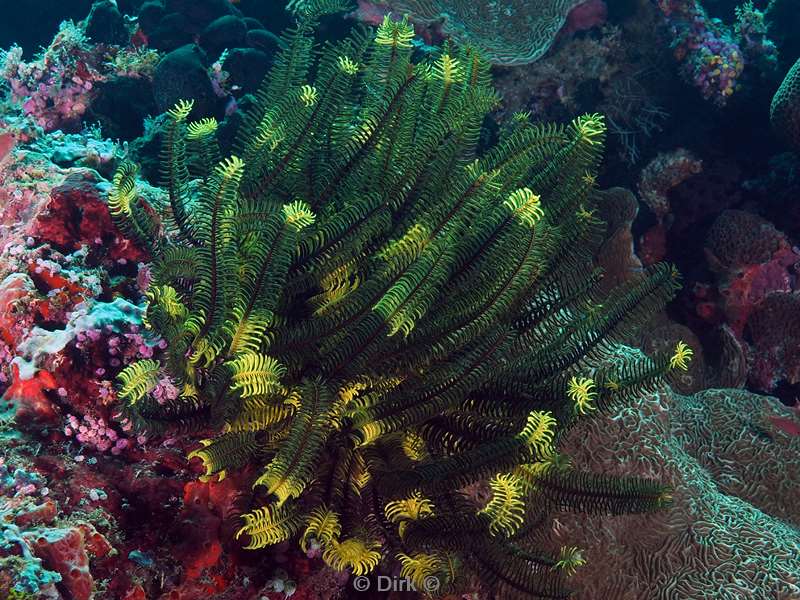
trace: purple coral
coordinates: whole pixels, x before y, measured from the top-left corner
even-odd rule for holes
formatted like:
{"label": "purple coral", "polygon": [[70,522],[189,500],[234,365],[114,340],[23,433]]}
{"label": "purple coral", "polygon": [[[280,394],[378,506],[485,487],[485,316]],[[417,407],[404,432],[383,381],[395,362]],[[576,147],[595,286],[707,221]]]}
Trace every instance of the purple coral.
{"label": "purple coral", "polygon": [[683,76],[698,88],[705,99],[710,99],[720,106],[725,105],[738,86],[740,78],[744,70],[744,57],[741,49],[728,29],[718,20],[710,18],[700,4],[695,0],[657,0],[658,6],[667,20],[673,40],[672,44],[675,56],[680,63]]}
{"label": "purple coral", "polygon": [[39,126],[49,131],[62,127],[79,125],[81,118],[89,106],[95,84],[106,79],[99,71],[99,57],[93,56],[81,30],[71,22],[65,22],[49,47],[35,61],[27,63],[22,60],[22,49],[15,46],[3,54],[0,60],[0,76],[7,81],[11,91],[11,101],[22,105],[23,112],[32,117]]}
{"label": "purple coral", "polygon": [[130,440],[119,435],[114,428],[101,417],[95,417],[89,414],[85,415],[80,419],[71,413],[68,417],[68,423],[64,428],[64,434],[69,437],[74,437],[78,442],[99,452],[104,453],[109,451],[114,455],[118,455],[131,445]]}

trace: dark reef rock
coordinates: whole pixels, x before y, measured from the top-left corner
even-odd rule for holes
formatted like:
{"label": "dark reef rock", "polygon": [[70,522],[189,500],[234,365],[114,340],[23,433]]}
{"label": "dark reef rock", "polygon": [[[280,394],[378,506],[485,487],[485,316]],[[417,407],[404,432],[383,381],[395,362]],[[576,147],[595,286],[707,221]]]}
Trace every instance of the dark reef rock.
{"label": "dark reef rock", "polygon": [[256,48],[237,48],[229,52],[223,67],[229,74],[229,83],[239,88],[235,90],[234,95],[239,96],[243,94],[254,93],[267,73],[272,64],[272,56]]}
{"label": "dark reef rock", "polygon": [[117,6],[119,10],[122,14],[135,15],[140,9],[146,0],[116,0]]}
{"label": "dark reef rock", "polygon": [[199,43],[208,54],[213,57],[219,56],[226,48],[229,49],[241,47],[245,44],[245,37],[247,33],[247,27],[245,23],[241,18],[231,15],[227,15],[219,18],[210,23],[203,31],[200,36]]}
{"label": "dark reef rock", "polygon": [[157,113],[157,109],[153,95],[152,83],[145,78],[123,77],[117,77],[99,85],[97,95],[91,107],[91,118],[100,122],[104,135],[114,139],[127,140],[132,140],[142,135],[143,131],[143,120],[149,115]]}
{"label": "dark reef rock", "polygon": [[253,109],[255,105],[255,97],[251,94],[247,94],[237,100],[238,109],[227,116],[219,125],[217,132],[218,141],[223,155],[228,155],[235,152],[234,143],[240,127],[244,120],[245,115]]}
{"label": "dark reef rock", "polygon": [[239,15],[239,11],[227,0],[166,0],[166,8],[168,12],[179,12],[185,15],[190,22],[200,30],[213,21],[225,15]]}
{"label": "dark reef rock", "polygon": [[145,130],[142,136],[136,138],[130,142],[128,146],[129,158],[140,166],[140,177],[151,185],[158,186],[162,181],[161,166],[159,158],[163,145],[163,126],[166,119],[165,115],[160,115],[154,119],[153,125]]}
{"label": "dark reef rock", "polygon": [[788,69],[792,63],[800,54],[800,35],[796,35],[800,29],[800,13],[796,0],[771,0],[766,11],[766,18],[769,28],[769,35],[779,48],[779,58],[782,70]]}
{"label": "dark reef rock", "polygon": [[259,29],[264,29],[264,25],[257,19],[252,17],[247,16],[243,19],[245,23],[248,30]]}
{"label": "dark reef rock", "polygon": [[150,0],[141,5],[138,15],[139,25],[144,32],[149,35],[158,27],[160,20],[165,16],[165,10],[162,2],[155,0]]}
{"label": "dark reef rock", "polygon": [[87,21],[86,34],[93,42],[97,43],[119,45],[123,45],[128,42],[130,35],[122,15],[115,4],[109,0],[100,0],[93,5]]}
{"label": "dark reef rock", "polygon": [[239,6],[244,13],[249,17],[257,19],[267,28],[273,31],[282,31],[292,25],[292,21],[290,13],[284,9],[287,2],[279,2],[259,0],[241,0]]}
{"label": "dark reef rock", "polygon": [[242,39],[247,27],[242,21],[242,13],[227,0],[153,0],[149,0],[142,5],[138,15],[141,28],[148,37],[150,47],[165,51],[172,51],[183,45],[194,42],[200,37],[202,46],[214,54],[225,48],[244,44]]}
{"label": "dark reef rock", "polygon": [[194,99],[195,103],[191,118],[199,118],[215,115],[218,111],[219,99],[214,92],[206,68],[206,54],[197,44],[187,44],[167,54],[158,64],[153,81],[155,102],[159,112],[163,112],[169,109],[178,101],[182,99]]}
{"label": "dark reef rock", "polygon": [[174,50],[182,46],[193,42],[193,34],[189,22],[183,14],[175,12],[165,15],[148,35],[149,45],[157,50],[168,51]]}
{"label": "dark reef rock", "polygon": [[246,41],[248,46],[269,52],[273,52],[281,46],[281,42],[280,38],[267,29],[253,29],[246,32]]}

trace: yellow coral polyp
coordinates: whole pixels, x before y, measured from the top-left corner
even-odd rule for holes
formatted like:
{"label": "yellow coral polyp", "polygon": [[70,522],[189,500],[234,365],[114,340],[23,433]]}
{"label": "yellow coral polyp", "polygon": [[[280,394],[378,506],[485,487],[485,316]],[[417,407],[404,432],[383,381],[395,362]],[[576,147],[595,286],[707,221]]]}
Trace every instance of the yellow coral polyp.
{"label": "yellow coral polyp", "polygon": [[194,106],[194,100],[179,100],[174,106],[173,108],[167,111],[167,115],[177,122],[182,122],[187,118]]}
{"label": "yellow coral polyp", "polygon": [[431,577],[436,577],[444,571],[445,561],[437,554],[417,553],[410,556],[403,553],[398,553],[397,558],[402,565],[401,569],[400,576],[411,580],[416,590],[423,591],[427,589]]}
{"label": "yellow coral polyp", "polygon": [[284,508],[268,505],[241,516],[246,523],[235,534],[234,539],[238,539],[243,535],[249,535],[250,543],[243,548],[247,549],[256,549],[271,545],[277,544],[286,540],[294,534],[298,525],[298,519],[293,512]]}
{"label": "yellow coral polyp", "polygon": [[554,570],[561,570],[568,576],[573,576],[579,567],[585,565],[586,561],[581,550],[573,545],[569,547],[562,547],[558,560],[553,567]]}
{"label": "yellow coral polyp", "polygon": [[581,140],[593,146],[602,143],[606,129],[603,116],[599,114],[583,115],[576,120],[575,125],[577,129]]}
{"label": "yellow coral polyp", "polygon": [[409,48],[412,46],[411,42],[414,36],[414,29],[409,23],[407,15],[400,21],[395,21],[390,18],[390,15],[385,15],[382,23],[379,27],[376,34],[375,43],[379,45],[392,46],[396,48]]}
{"label": "yellow coral polyp", "polygon": [[238,156],[232,155],[219,163],[215,169],[215,174],[219,177],[225,179],[240,179],[246,163]]}
{"label": "yellow coral polyp", "polygon": [[338,59],[338,65],[341,71],[348,75],[352,76],[357,74],[359,69],[358,63],[354,61],[347,56],[340,56]]}
{"label": "yellow coral polyp", "polygon": [[387,244],[385,247],[378,251],[377,256],[388,262],[396,262],[409,261],[418,256],[429,242],[430,233],[427,228],[420,224],[413,224],[402,237]]}
{"label": "yellow coral polyp", "polygon": [[402,445],[404,454],[412,461],[419,461],[430,456],[425,446],[425,443],[422,437],[414,431],[409,431],[404,435]]}
{"label": "yellow coral polyp", "polygon": [[307,203],[298,200],[283,206],[282,211],[285,220],[287,224],[293,227],[298,231],[313,224],[315,220],[315,216]]}
{"label": "yellow coral polyp", "polygon": [[211,136],[217,131],[218,124],[215,118],[205,118],[188,124],[187,129],[187,139],[194,140],[199,140],[206,137]]}
{"label": "yellow coral polyp", "polygon": [[372,571],[381,559],[380,549],[382,545],[378,542],[355,538],[351,538],[340,543],[335,540],[324,549],[322,557],[326,564],[337,570],[342,571],[346,569],[351,569],[354,575],[359,576],[364,575]]}
{"label": "yellow coral polyp", "polygon": [[412,496],[408,498],[387,503],[385,507],[385,513],[388,520],[394,524],[398,524],[399,533],[402,538],[405,528],[406,522],[427,518],[434,515],[434,507],[432,502],[428,499],[423,497],[418,490]]}
{"label": "yellow coral polyp", "polygon": [[138,167],[131,163],[124,163],[114,175],[111,189],[109,193],[108,202],[109,209],[112,215],[116,218],[120,218],[129,216],[131,212],[131,203],[136,199],[137,195],[135,181],[138,171]]}
{"label": "yellow coral polyp", "polygon": [[693,355],[693,349],[682,341],[679,341],[676,346],[674,353],[670,359],[669,364],[670,368],[685,371],[687,371]]}
{"label": "yellow coral polyp", "polygon": [[308,518],[306,529],[301,539],[300,544],[303,552],[307,552],[309,548],[309,541],[315,540],[324,546],[331,543],[339,537],[341,533],[341,526],[338,514],[324,506],[321,506],[314,509]]}
{"label": "yellow coral polyp", "polygon": [[552,450],[552,443],[557,423],[551,412],[537,411],[531,411],[528,416],[526,424],[522,431],[516,437],[534,449],[541,455],[548,455]]}
{"label": "yellow coral polyp", "polygon": [[544,212],[541,206],[541,196],[536,194],[530,189],[526,187],[513,191],[504,204],[517,217],[528,226],[533,226],[544,216]]}
{"label": "yellow coral polyp", "polygon": [[380,423],[374,421],[365,423],[360,428],[360,436],[362,440],[359,445],[367,445],[376,440],[383,433],[383,429]]}
{"label": "yellow coral polyp", "polygon": [[516,111],[512,116],[511,120],[515,123],[529,123],[532,116],[532,111]]}
{"label": "yellow coral polyp", "polygon": [[459,61],[448,54],[443,54],[434,64],[434,72],[436,76],[447,84],[450,84],[457,81],[460,81],[462,77],[462,70]]}
{"label": "yellow coral polyp", "polygon": [[673,503],[673,496],[672,489],[667,488],[660,494],[657,500],[657,507],[663,508],[669,506]]}
{"label": "yellow coral polyp", "polygon": [[302,85],[300,92],[300,100],[306,107],[310,107],[314,105],[318,100],[318,93],[315,87],[308,85]]}
{"label": "yellow coral polyp", "polygon": [[214,470],[215,466],[211,457],[205,449],[213,443],[213,440],[209,439],[200,440],[201,447],[194,450],[187,455],[187,460],[190,460],[194,458],[199,458],[205,470],[205,473],[199,476],[199,480],[204,483],[210,481],[215,474],[219,476],[218,482],[224,480],[226,476],[226,470],[221,470],[215,473]]}
{"label": "yellow coral polyp", "polygon": [[502,535],[507,537],[513,535],[523,523],[525,510],[524,493],[526,487],[522,479],[514,474],[496,474],[489,483],[492,493],[491,501],[477,514],[486,516],[489,520],[489,530],[491,535]]}
{"label": "yellow coral polyp", "polygon": [[574,404],[575,411],[580,414],[584,415],[596,409],[594,402],[597,396],[596,387],[594,380],[590,378],[579,378],[574,376],[568,381],[567,395]]}

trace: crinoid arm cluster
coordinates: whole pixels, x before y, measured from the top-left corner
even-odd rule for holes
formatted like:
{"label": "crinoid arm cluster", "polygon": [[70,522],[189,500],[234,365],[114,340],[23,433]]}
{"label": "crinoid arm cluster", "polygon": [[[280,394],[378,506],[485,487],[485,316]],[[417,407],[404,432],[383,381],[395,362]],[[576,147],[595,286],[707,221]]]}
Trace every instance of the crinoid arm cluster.
{"label": "crinoid arm cluster", "polygon": [[[339,0],[307,2],[239,132],[233,156],[221,157],[213,121],[187,123],[192,100],[178,104],[167,116],[162,168],[170,205],[158,212],[137,197],[133,166],[121,167],[109,203],[118,223],[155,253],[146,314],[147,326],[169,344],[160,357],[129,366],[120,377],[120,396],[134,425],[147,430],[219,431],[191,454],[202,461],[208,479],[255,464],[253,503],[236,536],[250,549],[296,539],[303,548],[315,547],[329,566],[361,575],[393,560],[418,587],[435,576],[442,592],[471,586],[472,577],[507,597],[568,597],[568,576],[584,561],[577,546],[549,553],[536,542],[550,511],[564,509],[615,514],[656,509],[669,501],[669,491],[657,482],[582,472],[558,452],[559,440],[574,422],[656,387],[671,369],[684,367],[688,354],[654,360],[617,353],[617,344],[674,296],[678,277],[669,265],[655,265],[609,294],[601,294],[592,259],[605,230],[595,211],[595,173],[602,154],[605,128],[600,115],[584,115],[565,125],[540,125],[516,118],[492,149],[477,151],[482,122],[497,103],[486,62],[472,49],[447,47],[423,62],[414,62],[409,23],[386,20],[379,28],[315,50],[313,35],[318,16],[341,8]],[[182,390],[176,399],[155,398],[151,392],[166,377]]]}

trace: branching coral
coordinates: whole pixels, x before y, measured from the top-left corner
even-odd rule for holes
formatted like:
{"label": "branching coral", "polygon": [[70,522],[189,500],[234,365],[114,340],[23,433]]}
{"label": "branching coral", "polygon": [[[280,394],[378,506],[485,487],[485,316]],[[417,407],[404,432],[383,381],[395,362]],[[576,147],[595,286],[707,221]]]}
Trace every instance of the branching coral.
{"label": "branching coral", "polygon": [[748,60],[755,62],[763,71],[774,71],[778,64],[778,51],[774,42],[767,37],[768,27],[764,12],[754,7],[752,0],[747,1],[735,8],[736,20],[733,30]]}
{"label": "branching coral", "polygon": [[[136,169],[126,164],[117,174],[108,205],[121,227],[156,253],[145,323],[169,343],[162,357],[132,365],[120,375],[121,391],[132,423],[147,430],[223,428],[192,453],[205,466],[204,478],[221,478],[253,462],[262,468],[254,483],[261,506],[246,514],[237,536],[253,549],[298,537],[335,569],[367,574],[389,553],[415,581],[436,576],[442,591],[463,586],[466,574],[478,574],[485,586],[515,595],[568,596],[565,577],[582,563],[581,553],[570,546],[550,556],[530,549],[546,513],[556,508],[616,514],[656,509],[668,502],[668,491],[653,480],[609,478],[576,470],[557,451],[558,442],[583,414],[600,412],[656,386],[686,355],[616,360],[615,344],[671,299],[679,279],[672,267],[658,264],[605,295],[591,262],[606,229],[596,215],[595,171],[603,149],[605,126],[600,115],[581,116],[567,125],[533,125],[519,118],[483,156],[475,152],[482,120],[497,102],[484,61],[471,49],[448,49],[431,61],[413,64],[408,22],[385,20],[373,37],[360,35],[326,47],[314,69],[312,33],[317,16],[342,4],[335,0],[306,3],[240,132],[235,155],[220,160],[213,123],[186,124],[193,103],[183,100],[168,113],[162,169],[172,209],[160,219],[136,191]],[[180,387],[180,397],[165,400],[153,395],[165,372]],[[491,498],[480,501],[466,486],[489,481]],[[198,168],[199,184],[190,183],[187,155]]]}

